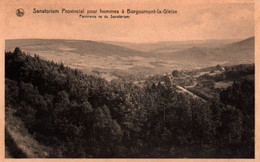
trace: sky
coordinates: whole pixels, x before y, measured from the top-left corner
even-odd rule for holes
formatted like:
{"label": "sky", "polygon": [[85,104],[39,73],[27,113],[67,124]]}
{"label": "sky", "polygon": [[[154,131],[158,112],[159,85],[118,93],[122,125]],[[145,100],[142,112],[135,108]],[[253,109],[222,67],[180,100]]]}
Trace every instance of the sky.
{"label": "sky", "polygon": [[[254,3],[248,3],[178,3],[175,1],[163,1],[159,0],[145,1],[136,1],[136,0],[125,2],[113,0],[98,2],[65,3],[67,4],[57,3],[48,4],[46,3],[39,3],[35,4],[29,3],[11,3],[6,7],[5,26],[5,30],[4,34],[7,39],[29,38],[68,39],[93,40],[96,41],[117,41],[139,43],[144,43],[164,41],[178,41],[193,40],[216,39],[242,39],[250,37],[254,35]],[[33,14],[33,8],[40,9],[59,9],[63,8],[70,9],[120,9],[158,9],[162,10],[164,9],[177,10],[178,14],[143,15],[130,15],[131,19],[87,19],[79,18],[79,14]],[[26,14],[22,17],[18,17],[14,14],[17,8],[23,8]]]}

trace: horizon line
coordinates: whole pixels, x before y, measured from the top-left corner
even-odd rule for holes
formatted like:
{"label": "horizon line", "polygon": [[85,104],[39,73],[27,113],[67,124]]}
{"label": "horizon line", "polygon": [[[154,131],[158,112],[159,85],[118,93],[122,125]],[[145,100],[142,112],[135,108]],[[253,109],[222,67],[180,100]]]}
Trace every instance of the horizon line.
{"label": "horizon line", "polygon": [[106,42],[124,43],[141,44],[152,44],[166,42],[181,42],[196,41],[219,40],[217,41],[224,40],[244,40],[250,38],[255,37],[255,35],[251,35],[253,36],[250,36],[242,38],[222,38],[224,39],[217,38],[201,39],[197,39],[179,40],[165,40],[157,41],[149,42],[151,41],[145,42],[139,42],[129,41],[111,40],[95,40],[87,39],[69,38],[10,38],[4,40],[32,40],[36,39],[41,40],[65,40],[82,41],[89,41],[105,43]]}

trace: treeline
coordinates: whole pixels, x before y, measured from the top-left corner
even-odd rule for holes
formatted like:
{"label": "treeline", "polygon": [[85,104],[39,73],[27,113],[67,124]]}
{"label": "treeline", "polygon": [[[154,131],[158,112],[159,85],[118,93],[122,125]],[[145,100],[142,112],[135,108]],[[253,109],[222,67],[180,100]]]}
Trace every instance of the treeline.
{"label": "treeline", "polygon": [[[185,94],[177,92],[176,87],[172,86],[170,82],[156,84],[151,82],[146,82],[144,86],[140,87],[130,83],[114,80],[110,83],[103,79],[85,74],[79,70],[70,68],[60,64],[40,59],[37,55],[33,57],[24,53],[17,47],[13,52],[5,52],[5,97],[6,105],[16,110],[16,115],[22,119],[30,132],[40,143],[53,148],[51,157],[75,157],[79,158],[92,157],[187,157],[221,157],[232,158],[237,157],[250,158],[254,157],[254,81],[247,81],[236,83],[229,89],[220,93],[221,103],[204,103]],[[241,97],[246,97],[242,105],[239,101]]]}
{"label": "treeline", "polygon": [[[232,81],[237,80],[241,80],[241,78],[244,78],[250,79],[250,76],[255,74],[255,65],[253,64],[241,64],[239,65],[229,66],[225,67],[225,70],[219,74],[214,75],[210,76],[211,75],[205,74],[203,75],[198,78],[200,80],[206,80],[214,82],[217,82],[227,80]],[[249,75],[249,78],[248,77]]]}

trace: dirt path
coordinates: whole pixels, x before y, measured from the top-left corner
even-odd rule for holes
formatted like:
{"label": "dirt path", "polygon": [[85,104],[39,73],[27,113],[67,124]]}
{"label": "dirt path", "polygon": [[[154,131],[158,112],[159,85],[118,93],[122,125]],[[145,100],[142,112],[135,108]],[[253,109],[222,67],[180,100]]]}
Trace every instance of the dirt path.
{"label": "dirt path", "polygon": [[6,158],[10,157],[13,158],[42,158],[49,157],[49,153],[51,149],[45,146],[39,144],[28,131],[20,118],[14,115],[15,110],[9,107],[6,107],[6,111],[5,134],[5,144]]}
{"label": "dirt path", "polygon": [[[202,98],[191,92],[185,88],[181,86],[180,86],[177,84],[171,79],[170,80],[172,85],[174,85],[182,92],[187,93],[193,97],[194,98],[199,99],[205,102],[208,102],[206,100]],[[134,84],[140,86],[139,83],[143,83],[146,81],[144,80],[140,80],[142,81],[137,81],[133,82]]]}
{"label": "dirt path", "polygon": [[5,158],[26,158],[25,154],[20,150],[22,149],[19,149],[17,145],[14,141],[9,132],[6,128],[5,131]]}
{"label": "dirt path", "polygon": [[208,102],[206,100],[196,95],[183,87],[180,86],[175,83],[174,83],[178,89],[182,91],[183,92],[187,93],[193,97],[194,98],[199,99],[205,102]]}

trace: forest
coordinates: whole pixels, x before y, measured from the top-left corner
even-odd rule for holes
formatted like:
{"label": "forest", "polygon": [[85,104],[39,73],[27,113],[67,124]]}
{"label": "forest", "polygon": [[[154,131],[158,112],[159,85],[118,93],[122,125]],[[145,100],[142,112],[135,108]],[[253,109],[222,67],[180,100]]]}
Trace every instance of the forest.
{"label": "forest", "polygon": [[15,116],[21,119],[29,133],[41,144],[49,148],[48,157],[53,158],[254,158],[255,112],[255,87],[254,78],[245,76],[254,74],[254,66],[237,66],[229,67],[223,80],[228,79],[234,82],[227,88],[216,91],[220,99],[202,101],[178,90],[175,84],[163,77],[149,78],[141,86],[119,79],[115,79],[109,82],[100,77],[86,74],[79,70],[70,68],[61,63],[43,60],[37,55],[32,56],[23,52],[18,47],[12,52],[6,50],[5,57],[5,107],[15,111]]}

